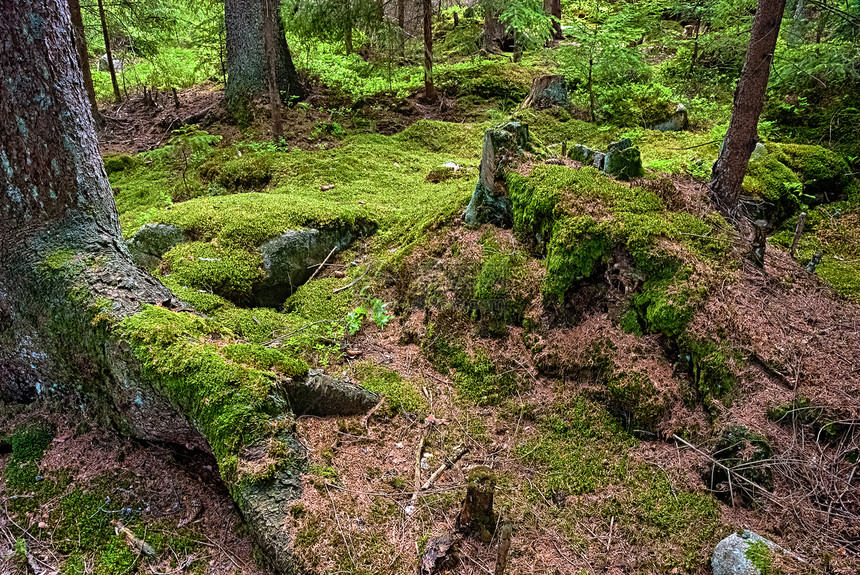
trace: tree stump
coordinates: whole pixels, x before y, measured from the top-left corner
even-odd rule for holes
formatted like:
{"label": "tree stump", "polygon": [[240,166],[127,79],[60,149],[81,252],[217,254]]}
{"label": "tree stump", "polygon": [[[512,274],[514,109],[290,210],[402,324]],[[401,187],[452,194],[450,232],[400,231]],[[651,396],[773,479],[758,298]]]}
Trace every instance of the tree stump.
{"label": "tree stump", "polygon": [[569,105],[568,88],[564,76],[558,75],[546,75],[534,79],[530,92],[522,104],[523,108],[543,109],[553,107],[565,107]]}
{"label": "tree stump", "polygon": [[466,497],[463,503],[457,519],[457,529],[473,531],[484,542],[489,542],[495,529],[495,515],[493,511],[493,500],[496,483],[495,476],[492,470],[484,466],[472,468],[468,476]]}

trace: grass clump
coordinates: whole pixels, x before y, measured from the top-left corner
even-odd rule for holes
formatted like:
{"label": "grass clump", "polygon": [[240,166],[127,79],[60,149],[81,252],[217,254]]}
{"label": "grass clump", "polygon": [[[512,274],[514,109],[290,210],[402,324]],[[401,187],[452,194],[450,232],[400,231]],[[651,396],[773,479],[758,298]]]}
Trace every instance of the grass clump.
{"label": "grass clump", "polygon": [[428,413],[429,405],[425,398],[418,392],[412,383],[404,379],[396,372],[368,361],[362,361],[354,365],[354,372],[362,386],[371,391],[382,394],[386,397],[388,414],[392,416],[402,411],[423,416]]}

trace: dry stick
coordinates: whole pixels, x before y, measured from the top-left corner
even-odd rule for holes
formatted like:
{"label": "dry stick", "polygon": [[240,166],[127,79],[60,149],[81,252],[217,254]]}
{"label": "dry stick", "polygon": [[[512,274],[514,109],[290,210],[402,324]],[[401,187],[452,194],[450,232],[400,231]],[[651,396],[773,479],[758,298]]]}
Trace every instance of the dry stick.
{"label": "dry stick", "polygon": [[[733,472],[733,470],[719,462],[713,457],[680,437],[676,433],[671,436],[678,441],[689,447],[710,461],[710,462],[726,471],[727,475],[730,477]],[[781,502],[778,499],[774,494],[757,483],[739,474],[735,474],[736,478],[744,482],[749,484],[757,489],[767,496],[770,501],[778,505],[781,509],[785,509],[785,505]]]}
{"label": "dry stick", "polygon": [[802,234],[804,229],[807,216],[807,212],[803,212],[799,215],[796,228],[791,245],[790,250],[790,256],[794,257],[799,240]]}
{"label": "dry stick", "polygon": [[614,525],[614,516],[612,516],[611,519],[610,525],[609,536],[607,544],[607,552],[610,551],[611,547],[612,538]]}
{"label": "dry stick", "polygon": [[430,427],[428,427],[421,434],[416,452],[415,466],[414,471],[414,491],[410,501],[414,503],[417,499],[422,487],[421,478],[421,463],[425,444],[427,436],[429,435]]}
{"label": "dry stick", "polygon": [[326,264],[333,253],[339,248],[336,244],[329,253],[321,264],[317,268],[311,276],[306,283],[309,283]]}
{"label": "dry stick", "polygon": [[449,469],[464,455],[469,451],[468,447],[462,445],[455,448],[455,449],[452,457],[431,474],[430,478],[419,488],[422,491],[429,489],[441,475],[445,471]]}

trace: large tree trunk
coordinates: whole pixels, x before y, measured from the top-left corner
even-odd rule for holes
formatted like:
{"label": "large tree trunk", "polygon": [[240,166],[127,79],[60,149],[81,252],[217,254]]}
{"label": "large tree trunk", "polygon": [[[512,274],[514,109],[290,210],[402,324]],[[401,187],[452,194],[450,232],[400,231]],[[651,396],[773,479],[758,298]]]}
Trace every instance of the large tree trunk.
{"label": "large tree trunk", "polygon": [[89,57],[86,37],[79,0],[68,0],[68,5],[71,17],[73,40],[77,50],[78,62],[82,72],[84,84],[91,106],[91,111],[96,124],[101,124],[100,115],[98,109],[97,102],[89,61]]}
{"label": "large tree trunk", "polygon": [[432,24],[433,10],[431,0],[423,0],[423,27],[424,49],[424,69],[425,97],[429,100],[436,100],[436,92],[433,75],[433,45]]}
{"label": "large tree trunk", "polygon": [[116,105],[122,102],[122,98],[118,84],[114,62],[107,25],[104,7],[103,0],[98,0],[98,7],[101,26],[105,46],[108,68],[112,83]]}
{"label": "large tree trunk", "polygon": [[750,41],[744,64],[735,93],[731,120],[719,157],[714,165],[710,185],[711,196],[719,209],[730,216],[735,216],[744,177],[757,140],[757,125],[763,109],[770,70],[786,0],[759,0],[752,28]]}
{"label": "large tree trunk", "polygon": [[[175,324],[205,325],[194,313],[172,311],[178,304],[168,289],[133,265],[122,238],[112,192],[104,170],[76,51],[69,34],[71,23],[66,0],[0,0],[0,168],[0,399],[10,401],[69,396],[88,402],[125,432],[141,438],[178,443],[213,452],[225,482],[256,537],[282,574],[295,572],[290,553],[287,503],[298,495],[304,450],[292,435],[288,403],[273,397],[254,400],[246,381],[252,373],[237,365],[229,367],[202,347],[192,345],[190,334],[168,335]],[[252,474],[274,441],[289,453],[262,476]],[[185,346],[188,355],[158,354],[158,349],[177,351]]]}
{"label": "large tree trunk", "polygon": [[484,12],[484,28],[483,47],[485,51],[493,53],[501,53],[507,31],[505,25],[499,19],[500,14],[485,7]]}
{"label": "large tree trunk", "polygon": [[[242,115],[254,98],[268,92],[267,70],[263,35],[262,0],[225,0],[225,18],[227,54],[227,82],[225,92],[228,107],[233,114]],[[294,96],[302,97],[303,93],[284,34],[280,17],[277,16],[276,41],[278,84],[282,93],[286,95],[287,101]]]}
{"label": "large tree trunk", "polygon": [[276,38],[276,23],[279,19],[277,13],[277,0],[263,0],[264,41],[267,67],[267,75],[273,136],[275,143],[283,140],[283,125],[281,115],[281,105],[277,69]]}

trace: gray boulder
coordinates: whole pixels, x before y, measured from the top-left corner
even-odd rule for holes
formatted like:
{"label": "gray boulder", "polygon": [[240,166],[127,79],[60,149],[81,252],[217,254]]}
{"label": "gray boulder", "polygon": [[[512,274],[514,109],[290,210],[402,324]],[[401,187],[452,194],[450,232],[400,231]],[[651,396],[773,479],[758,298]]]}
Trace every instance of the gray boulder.
{"label": "gray boulder", "polygon": [[605,159],[603,168],[605,173],[622,180],[627,180],[645,175],[639,150],[632,146],[632,142],[628,138],[618,142],[610,143]]}
{"label": "gray boulder", "polygon": [[761,143],[757,142],[753,151],[750,157],[751,162],[755,160],[759,159],[765,156],[769,153],[766,147]]}
{"label": "gray boulder", "polygon": [[350,228],[331,230],[306,229],[291,230],[266,242],[260,248],[263,258],[264,279],[254,289],[254,304],[264,307],[279,307],[296,288],[306,282],[316,270],[316,266],[322,263],[334,248],[341,250],[350,244],[358,235],[356,231]]}
{"label": "gray boulder", "polygon": [[606,154],[602,152],[596,151],[593,159],[592,166],[601,171],[604,169]]}
{"label": "gray boulder", "polygon": [[772,559],[772,552],[780,549],[776,544],[750,531],[746,530],[740,534],[734,533],[719,542],[715,548],[712,558],[713,575],[762,575],[770,564]]}
{"label": "gray boulder", "polygon": [[486,130],[479,173],[479,180],[469,204],[464,214],[464,221],[470,225],[489,223],[502,227],[510,227],[512,223],[512,206],[504,176],[505,170],[521,158],[529,143],[528,126],[517,122],[510,122],[495,128]]}
{"label": "gray boulder", "polygon": [[289,383],[286,389],[293,411],[296,415],[335,416],[341,415],[346,416],[364,413],[376,405],[380,400],[380,396],[355,384],[326,375],[320,370],[311,370],[305,380]]}
{"label": "gray boulder", "polygon": [[688,118],[688,113],[686,107],[682,104],[678,104],[676,107],[675,112],[666,120],[655,125],[652,129],[664,132],[671,131],[681,131],[687,128],[689,123]]}
{"label": "gray boulder", "polygon": [[[106,53],[99,58],[97,66],[98,71],[109,71],[108,58]],[[119,72],[119,71],[123,70],[123,64],[121,60],[114,59],[113,62],[115,71]]]}
{"label": "gray boulder", "polygon": [[129,251],[135,264],[139,267],[149,270],[157,268],[161,261],[162,256],[171,248],[187,240],[182,229],[174,225],[160,224],[147,224],[140,229],[127,243]]}

